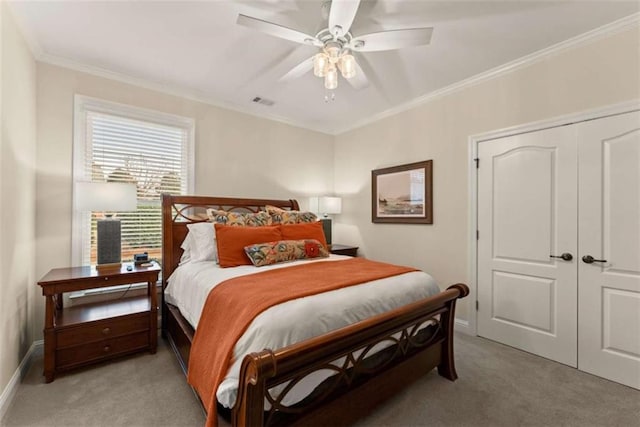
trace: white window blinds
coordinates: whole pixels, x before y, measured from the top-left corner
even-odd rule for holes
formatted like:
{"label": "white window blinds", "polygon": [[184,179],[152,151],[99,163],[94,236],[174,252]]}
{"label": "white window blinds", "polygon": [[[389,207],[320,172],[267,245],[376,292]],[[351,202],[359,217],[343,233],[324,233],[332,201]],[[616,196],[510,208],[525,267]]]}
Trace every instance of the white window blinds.
{"label": "white window blinds", "polygon": [[[115,213],[121,220],[122,261],[130,261],[135,253],[148,252],[151,259],[161,259],[161,214],[160,197],[162,193],[187,194],[192,186],[191,147],[193,124],[191,120],[81,97],[76,98],[76,135],[74,159],[75,180],[133,183],[137,186],[137,211]],[[79,231],[76,254],[81,265],[96,264],[96,221],[104,212],[81,213],[76,213]]]}

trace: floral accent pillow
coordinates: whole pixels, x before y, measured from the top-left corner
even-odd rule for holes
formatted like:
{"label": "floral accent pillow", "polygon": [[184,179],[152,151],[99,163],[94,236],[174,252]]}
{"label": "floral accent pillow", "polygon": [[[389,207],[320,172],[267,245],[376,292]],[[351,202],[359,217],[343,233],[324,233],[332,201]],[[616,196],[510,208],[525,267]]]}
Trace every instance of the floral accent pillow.
{"label": "floral accent pillow", "polygon": [[316,240],[309,239],[307,240],[285,240],[249,245],[244,247],[245,252],[253,264],[257,267],[296,260],[323,257],[329,257],[329,253],[321,243]]}
{"label": "floral accent pillow", "polygon": [[210,208],[206,210],[210,221],[221,224],[232,226],[269,226],[273,224],[271,216],[266,212],[262,211],[255,213],[243,213],[229,212]]}
{"label": "floral accent pillow", "polygon": [[313,222],[317,221],[317,217],[314,213],[310,212],[298,211],[292,211],[283,209],[270,205],[265,206],[266,211],[271,217],[274,224],[293,224]]}

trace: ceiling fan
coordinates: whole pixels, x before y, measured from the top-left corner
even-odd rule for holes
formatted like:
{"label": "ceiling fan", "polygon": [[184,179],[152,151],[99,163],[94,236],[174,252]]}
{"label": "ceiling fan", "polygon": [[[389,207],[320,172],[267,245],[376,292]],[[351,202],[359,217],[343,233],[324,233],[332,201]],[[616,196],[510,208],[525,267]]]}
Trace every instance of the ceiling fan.
{"label": "ceiling fan", "polygon": [[333,0],[324,3],[323,8],[329,7],[328,20],[328,27],[320,31],[314,36],[274,23],[241,14],[237,17],[237,24],[252,28],[270,35],[303,44],[316,46],[320,49],[319,53],[297,65],[282,77],[279,81],[288,81],[301,76],[313,69],[314,75],[324,79],[324,88],[332,90],[338,87],[338,70],[347,81],[357,90],[368,86],[368,80],[352,53],[380,51],[398,49],[429,44],[433,30],[429,27],[393,30],[377,32],[361,35],[353,35],[350,30],[358,9],[361,0]]}

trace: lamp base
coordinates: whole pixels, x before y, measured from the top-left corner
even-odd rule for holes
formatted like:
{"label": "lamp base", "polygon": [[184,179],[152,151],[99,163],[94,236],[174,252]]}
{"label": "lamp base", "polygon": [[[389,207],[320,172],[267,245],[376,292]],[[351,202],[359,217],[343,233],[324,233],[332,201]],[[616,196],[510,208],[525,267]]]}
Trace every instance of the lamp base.
{"label": "lamp base", "polygon": [[116,218],[106,218],[97,221],[97,265],[100,267],[104,267],[117,265],[121,265],[121,227],[120,220]]}
{"label": "lamp base", "polygon": [[105,270],[118,269],[118,270],[122,268],[122,263],[111,263],[107,264],[96,264],[95,268],[97,269],[95,270]]}
{"label": "lamp base", "polygon": [[326,241],[328,245],[331,245],[332,241],[332,220],[329,218],[322,218],[321,220]]}

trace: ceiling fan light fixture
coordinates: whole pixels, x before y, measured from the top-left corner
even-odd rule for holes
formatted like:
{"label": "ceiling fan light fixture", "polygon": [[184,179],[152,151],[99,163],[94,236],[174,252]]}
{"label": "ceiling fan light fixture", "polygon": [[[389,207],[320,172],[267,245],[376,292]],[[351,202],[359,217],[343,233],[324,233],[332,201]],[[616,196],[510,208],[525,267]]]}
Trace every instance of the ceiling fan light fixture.
{"label": "ceiling fan light fixture", "polygon": [[341,25],[335,25],[331,30],[331,34],[335,37],[340,37],[346,33],[344,31]]}
{"label": "ceiling fan light fixture", "polygon": [[325,77],[329,62],[329,58],[323,53],[317,53],[313,58],[313,65],[314,75],[317,77]]}
{"label": "ceiling fan light fixture", "polygon": [[349,79],[356,76],[356,62],[354,57],[350,54],[346,54],[341,57],[339,63],[338,61],[338,66],[340,70],[342,75],[345,79]]}
{"label": "ceiling fan light fixture", "polygon": [[338,43],[332,42],[326,44],[324,49],[331,62],[335,64],[340,58],[340,54],[342,50],[342,46]]}
{"label": "ceiling fan light fixture", "polygon": [[336,67],[332,64],[328,67],[326,74],[324,78],[324,82],[325,88],[329,90],[333,90],[337,88],[338,82],[338,76]]}

